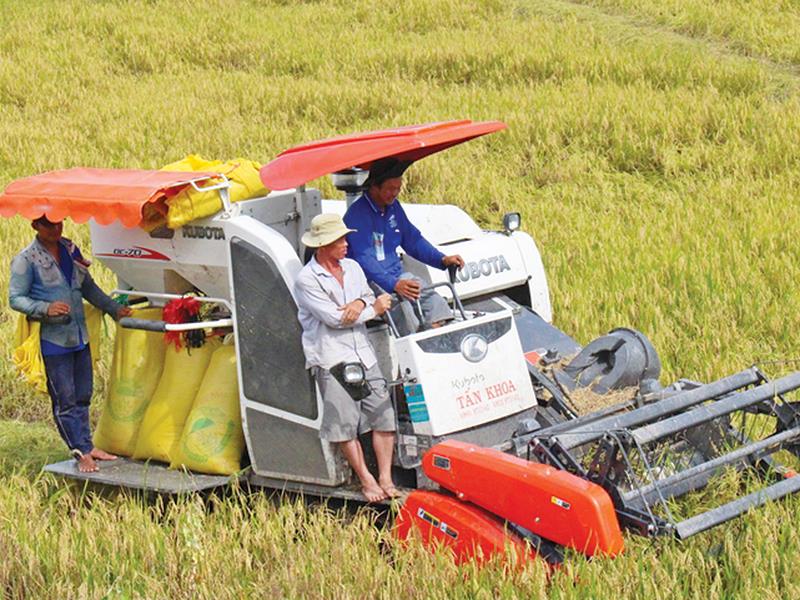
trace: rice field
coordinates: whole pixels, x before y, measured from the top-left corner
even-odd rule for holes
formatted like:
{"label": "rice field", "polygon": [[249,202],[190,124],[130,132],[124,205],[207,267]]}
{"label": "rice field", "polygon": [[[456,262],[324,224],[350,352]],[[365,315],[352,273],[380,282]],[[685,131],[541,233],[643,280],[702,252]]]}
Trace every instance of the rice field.
{"label": "rice field", "polygon": [[[72,166],[155,168],[194,152],[210,158],[246,157],[264,162],[292,144],[342,133],[454,118],[502,119],[509,129],[426,159],[409,170],[404,200],[459,204],[489,228],[507,211],[517,210],[541,249],[551,287],[555,324],[585,343],[619,325],[644,331],[661,354],[664,383],[681,377],[710,381],[757,362],[773,373],[797,368],[800,262],[796,192],[800,187],[800,58],[796,33],[800,10],[796,2],[567,0],[298,2],[249,0],[102,2],[0,0],[0,187],[21,176]],[[800,595],[795,566],[800,540],[794,530],[799,501],[779,503],[682,544],[626,537],[627,553],[613,561],[587,561],[574,555],[549,583],[538,564],[517,572],[497,565],[455,568],[444,557],[396,547],[371,512],[348,516],[298,501],[237,492],[221,497],[158,502],[120,495],[97,496],[38,473],[43,464],[66,456],[50,422],[48,401],[21,385],[8,359],[16,317],[6,306],[0,314],[0,575],[0,589],[7,598],[318,597],[792,598]],[[8,260],[33,237],[27,221],[0,219],[0,294],[7,296]],[[95,385],[100,399],[111,353],[108,336]],[[87,227],[69,224],[66,233],[90,250]],[[113,276],[97,264],[93,275],[108,290]],[[329,196],[336,192],[326,179],[315,183]]]}

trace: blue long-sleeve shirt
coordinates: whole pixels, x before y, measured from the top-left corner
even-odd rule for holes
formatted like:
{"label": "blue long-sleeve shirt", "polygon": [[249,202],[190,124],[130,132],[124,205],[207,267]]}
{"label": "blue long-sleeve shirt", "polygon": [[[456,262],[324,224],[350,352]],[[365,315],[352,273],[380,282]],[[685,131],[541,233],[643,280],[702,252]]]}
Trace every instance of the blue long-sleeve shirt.
{"label": "blue long-sleeve shirt", "polygon": [[344,217],[345,225],[358,231],[347,235],[348,247],[348,257],[352,258],[360,264],[366,275],[368,280],[375,283],[385,290],[392,292],[403,270],[401,260],[397,253],[398,246],[415,259],[433,267],[444,269],[442,261],[445,255],[426,240],[421,233],[409,220],[399,201],[396,200],[381,212],[365,191],[348,209]]}

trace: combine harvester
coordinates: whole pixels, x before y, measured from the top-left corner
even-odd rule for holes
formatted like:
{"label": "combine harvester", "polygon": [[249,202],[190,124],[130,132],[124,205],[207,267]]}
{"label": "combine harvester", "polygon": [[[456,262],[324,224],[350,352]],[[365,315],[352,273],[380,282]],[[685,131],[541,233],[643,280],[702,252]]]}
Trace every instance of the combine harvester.
{"label": "combine harvester", "polygon": [[[368,329],[397,412],[396,479],[407,491],[394,529],[401,538],[416,530],[427,544],[451,546],[459,560],[502,552],[511,545],[557,564],[563,546],[591,555],[613,556],[623,549],[621,526],[646,536],[671,535],[683,539],[731,519],[768,500],[779,499],[800,489],[800,478],[776,462],[775,452],[798,454],[800,431],[797,407],[784,396],[800,386],[800,372],[772,381],[755,367],[707,384],[682,380],[662,388],[658,355],[644,334],[619,328],[583,347],[553,325],[546,277],[535,241],[520,229],[520,214],[507,214],[499,231],[484,231],[461,208],[445,205],[404,204],[411,220],[436,246],[465,258],[466,268],[450,274],[427,267],[406,256],[403,264],[451,300],[456,319],[446,326],[397,338],[392,323],[373,321]],[[240,475],[249,485],[321,496],[360,500],[348,466],[332,447],[319,439],[322,404],[315,382],[306,370],[292,289],[306,252],[299,239],[313,217],[323,211],[342,213],[359,192],[371,163],[385,156],[414,161],[454,145],[505,128],[501,122],[452,121],[344,136],[290,148],[260,170],[270,194],[231,204],[227,179],[217,173],[82,169],[46,173],[12,182],[0,199],[0,214],[90,221],[94,255],[119,277],[119,294],[142,298],[156,306],[191,292],[214,307],[210,320],[178,325],[126,318],[121,326],[155,331],[224,328],[235,335],[241,418],[250,466]],[[48,471],[76,479],[172,493],[226,485],[231,479],[171,470],[154,464],[124,459],[102,465],[99,473],[79,474],[72,460],[47,466]],[[139,226],[145,207],[190,186],[219,193],[222,210],[176,230],[161,228],[149,233]],[[704,487],[727,467],[759,474],[763,489],[684,520],[671,517],[672,499]],[[576,388],[588,388],[599,395],[635,388],[630,400],[579,416],[570,397]],[[305,183],[329,173],[347,201],[325,200]],[[350,369],[357,384],[364,371]]]}

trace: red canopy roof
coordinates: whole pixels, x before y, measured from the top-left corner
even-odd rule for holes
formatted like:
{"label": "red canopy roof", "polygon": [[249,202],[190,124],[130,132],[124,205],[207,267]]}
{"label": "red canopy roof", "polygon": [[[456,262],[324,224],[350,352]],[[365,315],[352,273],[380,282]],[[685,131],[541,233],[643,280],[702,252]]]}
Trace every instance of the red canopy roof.
{"label": "red canopy roof", "polygon": [[81,224],[93,217],[99,224],[106,225],[118,219],[125,227],[136,227],[142,219],[142,207],[149,202],[154,202],[177,193],[192,181],[202,181],[218,175],[210,172],[186,172],[122,169],[74,168],[50,172],[16,180],[8,185],[0,198],[0,215],[7,217],[19,214],[28,219],[35,219],[43,215],[54,222],[68,217]]}
{"label": "red canopy roof", "polygon": [[296,187],[318,177],[352,167],[368,169],[373,161],[386,157],[395,157],[401,160],[414,161],[449,147],[489,133],[503,129],[507,126],[499,121],[473,122],[468,119],[395,128],[336,137],[300,145],[285,151],[272,161],[261,168],[260,177],[268,189],[278,190]]}

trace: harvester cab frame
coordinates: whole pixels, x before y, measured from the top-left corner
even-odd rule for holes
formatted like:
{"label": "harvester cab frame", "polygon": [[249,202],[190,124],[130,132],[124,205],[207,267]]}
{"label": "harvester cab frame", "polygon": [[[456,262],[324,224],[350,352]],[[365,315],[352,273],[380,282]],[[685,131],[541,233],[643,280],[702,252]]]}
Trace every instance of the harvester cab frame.
{"label": "harvester cab frame", "polygon": [[[401,536],[417,530],[427,542],[450,544],[459,556],[474,556],[478,546],[488,553],[502,552],[506,540],[539,539],[586,553],[613,555],[622,550],[621,525],[644,535],[689,536],[726,521],[761,503],[800,491],[800,478],[776,459],[800,455],[800,413],[788,395],[800,386],[798,372],[773,381],[755,367],[708,384],[684,380],[662,387],[658,354],[643,333],[622,327],[583,346],[553,325],[547,280],[538,248],[516,213],[505,216],[501,231],[486,231],[455,205],[403,204],[410,219],[433,244],[465,259],[467,266],[455,276],[402,256],[404,266],[452,302],[455,320],[399,338],[391,321],[369,322],[368,333],[397,412],[396,480],[410,492],[397,524]],[[457,144],[503,129],[504,123],[461,120],[355,134],[304,144],[287,150],[260,170],[269,195],[230,203],[228,183],[220,174],[106,169],[69,169],[13,181],[0,198],[0,214],[90,221],[93,254],[118,276],[118,293],[159,306],[189,294],[216,307],[206,321],[176,324],[125,318],[120,326],[154,331],[221,330],[234,333],[241,419],[250,466],[236,476],[250,485],[360,501],[346,461],[319,434],[322,402],[317,385],[305,364],[293,288],[306,251],[299,239],[315,215],[325,212],[343,213],[360,191],[371,162],[389,156],[412,162]],[[125,487],[173,493],[227,485],[231,478],[170,470],[156,464],[123,459],[102,465],[99,473],[81,474],[69,460],[45,468],[66,477]],[[219,194],[221,211],[175,229],[159,228],[147,231],[138,226],[148,205],[188,187]],[[707,486],[728,467],[757,474],[768,485],[696,516],[673,517],[671,500]],[[581,414],[574,401],[580,389],[601,397],[633,389],[624,399]],[[328,200],[306,183],[329,174],[348,200]]]}

